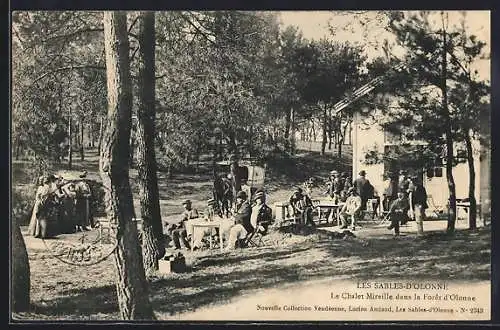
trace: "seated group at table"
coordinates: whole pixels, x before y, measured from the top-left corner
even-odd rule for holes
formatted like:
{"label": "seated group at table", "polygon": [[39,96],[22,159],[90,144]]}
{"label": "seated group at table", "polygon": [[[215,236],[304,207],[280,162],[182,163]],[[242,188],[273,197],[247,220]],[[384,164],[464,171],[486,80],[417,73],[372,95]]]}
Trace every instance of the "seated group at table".
{"label": "seated group at table", "polygon": [[[251,203],[246,192],[242,191],[237,193],[236,202],[229,217],[224,219],[216,200],[212,199],[208,200],[206,210],[202,217],[199,213],[192,205],[190,199],[183,202],[184,210],[181,216],[180,222],[169,226],[168,232],[171,234],[175,249],[181,249],[181,241],[186,249],[199,249],[203,247],[203,239],[208,235],[214,237],[221,235],[225,238],[226,244],[225,249],[230,250],[236,247],[243,247],[249,237],[257,232],[263,235],[267,233],[268,227],[273,221],[271,208],[265,204],[265,195],[263,191],[257,191],[254,195]],[[219,226],[211,227],[195,226],[199,223],[203,224],[209,222],[218,222]],[[192,247],[190,241],[194,243]]]}
{"label": "seated group at table", "polygon": [[299,221],[299,225],[310,226],[314,227],[315,225],[312,214],[313,204],[308,194],[304,194],[302,188],[296,187],[292,195],[289,200],[289,204],[291,208],[293,215],[297,216]]}

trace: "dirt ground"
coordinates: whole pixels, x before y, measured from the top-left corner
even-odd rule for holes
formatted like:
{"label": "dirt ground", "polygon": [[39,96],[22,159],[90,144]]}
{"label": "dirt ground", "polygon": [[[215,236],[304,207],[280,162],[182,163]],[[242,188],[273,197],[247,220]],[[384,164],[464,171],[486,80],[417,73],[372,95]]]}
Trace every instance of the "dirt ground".
{"label": "dirt ground", "polygon": [[[260,294],[265,290],[278,290],[290,285],[302,286],[314,280],[367,279],[379,277],[403,279],[407,278],[430,279],[490,280],[491,233],[489,228],[482,228],[473,232],[464,229],[462,225],[457,225],[457,232],[452,236],[444,235],[445,223],[437,221],[425,223],[426,236],[417,237],[412,226],[403,227],[401,237],[396,240],[386,228],[367,221],[354,232],[357,237],[333,238],[328,229],[322,228],[308,234],[296,235],[273,230],[264,239],[264,246],[225,252],[219,250],[183,251],[188,269],[185,273],[157,274],[150,282],[150,296],[158,319],[180,319],[197,311],[233,304],[236,299]],[[112,257],[92,266],[74,266],[63,263],[51,255],[42,240],[26,236],[27,227],[22,227],[29,255],[31,275],[31,312],[13,315],[15,319],[30,320],[118,320],[118,311],[114,281],[114,267]],[[211,192],[210,174],[202,172],[172,176],[169,180],[161,172],[159,181],[163,221],[175,220],[181,209],[181,200],[188,198],[193,200],[193,206],[202,209]],[[271,167],[266,185],[270,194],[270,203],[288,198],[291,188],[313,173],[319,176],[326,175],[332,166],[346,166],[349,160],[340,160],[337,164],[331,159],[325,159],[306,151],[293,163],[278,170]],[[86,168],[90,175],[97,175],[96,158],[88,157],[86,164],[76,164],[76,171]],[[133,184],[136,172],[130,171]],[[18,182],[23,183],[19,175]]]}

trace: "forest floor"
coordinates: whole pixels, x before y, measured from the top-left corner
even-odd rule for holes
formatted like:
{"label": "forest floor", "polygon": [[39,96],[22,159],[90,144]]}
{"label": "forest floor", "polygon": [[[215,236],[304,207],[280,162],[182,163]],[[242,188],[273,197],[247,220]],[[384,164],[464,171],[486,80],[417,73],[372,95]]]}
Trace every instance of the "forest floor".
{"label": "forest floor", "polygon": [[[225,252],[219,250],[183,251],[188,269],[185,273],[158,274],[150,281],[150,296],[157,318],[161,320],[196,319],[201,311],[217,313],[217,319],[221,318],[225,306],[235,306],[241,299],[254,297],[276,291],[286,292],[291,288],[305,288],[315,281],[368,280],[377,278],[394,279],[490,281],[491,230],[483,227],[475,231],[466,231],[464,221],[457,223],[457,232],[451,236],[444,233],[445,221],[430,221],[425,224],[426,234],[418,238],[412,225],[402,228],[402,236],[395,240],[388,229],[368,221],[361,224],[362,228],[354,232],[356,236],[345,239],[333,239],[325,227],[307,234],[298,235],[276,231],[265,236],[264,246]],[[92,266],[74,266],[63,263],[54,257],[41,240],[26,235],[27,227],[22,228],[28,251],[31,275],[31,312],[14,314],[15,320],[119,320],[114,279],[114,266],[112,257]],[[301,183],[310,176],[325,177],[332,168],[347,170],[350,163],[349,156],[339,160],[329,155],[322,157],[314,150],[301,150],[297,156],[279,164],[269,164],[266,174],[266,187],[269,193],[269,204],[287,199],[293,186]],[[170,178],[159,172],[160,201],[163,221],[174,221],[182,210],[181,200],[190,198],[194,207],[202,209],[211,193],[210,170],[198,169],[195,173],[175,174]],[[74,171],[88,170],[90,178],[98,178],[97,154],[89,153],[84,162],[76,161]],[[13,184],[23,184],[30,180],[22,175],[22,166],[18,164],[14,172]],[[134,187],[136,171],[131,170],[131,181]]]}

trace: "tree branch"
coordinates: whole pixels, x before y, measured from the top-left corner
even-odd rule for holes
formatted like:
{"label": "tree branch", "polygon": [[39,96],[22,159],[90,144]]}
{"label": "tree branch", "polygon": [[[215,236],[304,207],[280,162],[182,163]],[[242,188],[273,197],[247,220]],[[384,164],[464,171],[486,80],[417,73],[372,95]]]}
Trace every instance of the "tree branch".
{"label": "tree branch", "polygon": [[61,35],[58,35],[50,37],[41,41],[41,43],[44,43],[52,40],[70,37],[85,33],[99,32],[103,32],[104,31],[103,28],[86,28],[88,29],[84,29],[75,31]]}
{"label": "tree branch", "polygon": [[33,79],[32,84],[34,84],[48,76],[48,75],[53,74],[58,72],[76,70],[92,69],[97,70],[105,70],[105,67],[98,66],[92,65],[81,65],[77,66],[71,66],[61,67],[47,72],[38,77],[34,80]]}
{"label": "tree branch", "polygon": [[210,39],[209,34],[203,31],[195,24],[188,18],[183,14],[182,15],[182,12],[180,16],[191,26],[208,41],[212,44],[216,46],[218,45],[214,42],[214,41]]}
{"label": "tree branch", "polygon": [[[135,26],[136,22],[137,22],[140,15],[137,15],[132,22],[127,32],[128,32],[129,36],[131,32],[133,27]],[[137,36],[136,37],[137,39]]]}

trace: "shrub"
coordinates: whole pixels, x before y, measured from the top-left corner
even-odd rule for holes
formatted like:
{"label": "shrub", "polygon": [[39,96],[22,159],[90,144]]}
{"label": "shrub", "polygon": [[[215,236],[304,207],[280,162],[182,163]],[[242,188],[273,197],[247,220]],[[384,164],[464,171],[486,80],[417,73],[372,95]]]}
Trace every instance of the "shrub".
{"label": "shrub", "polygon": [[27,184],[25,185],[20,185],[12,188],[11,205],[11,212],[13,223],[16,223],[22,226],[28,225],[30,220],[31,215],[35,200],[36,190],[36,186],[33,184]]}

